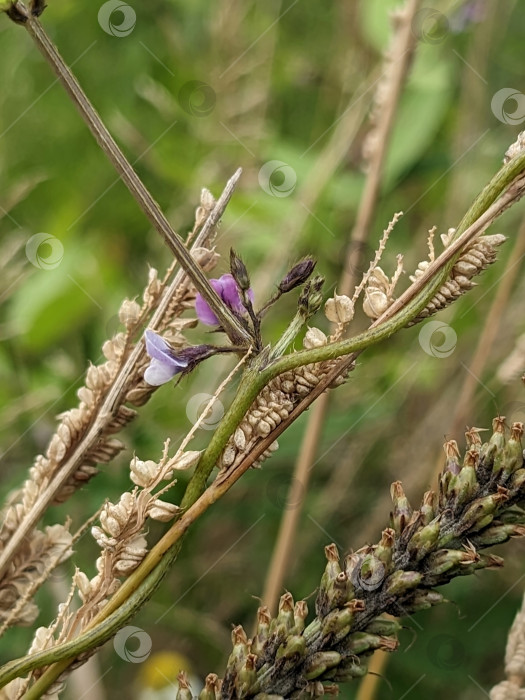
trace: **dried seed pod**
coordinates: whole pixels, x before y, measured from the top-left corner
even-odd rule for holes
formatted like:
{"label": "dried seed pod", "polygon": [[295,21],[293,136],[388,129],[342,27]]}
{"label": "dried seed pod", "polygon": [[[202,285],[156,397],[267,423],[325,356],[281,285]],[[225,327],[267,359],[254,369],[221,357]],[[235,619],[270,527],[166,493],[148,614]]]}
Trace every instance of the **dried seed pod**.
{"label": "dried seed pod", "polygon": [[133,329],[140,319],[141,311],[140,305],[134,300],[125,299],[122,303],[119,310],[119,321],[129,330]]}
{"label": "dried seed pod", "polygon": [[147,488],[153,484],[154,484],[158,474],[159,468],[157,463],[151,460],[143,461],[134,456],[130,463],[130,478],[134,483],[143,488]]}
{"label": "dried seed pod", "polygon": [[333,323],[344,325],[350,322],[354,316],[354,304],[348,296],[335,293],[333,298],[331,298],[326,301],[324,310],[326,318]]}
{"label": "dried seed pod", "polygon": [[148,505],[147,515],[153,519],[162,522],[170,522],[181,510],[179,506],[163,501],[159,499],[155,499],[149,507]]}
{"label": "dried seed pod", "polygon": [[320,347],[326,345],[328,341],[327,337],[320,329],[313,327],[309,327],[306,333],[303,341],[303,345],[305,349],[311,349],[316,347]]}
{"label": "dried seed pod", "polygon": [[[501,234],[495,234],[481,236],[471,241],[461,254],[451,270],[449,277],[423,310],[408,325],[413,325],[443,309],[463,294],[473,288],[476,284],[470,280],[480,273],[496,260],[497,255],[496,248],[502,244],[507,238]],[[450,242],[451,236],[444,238],[445,248]],[[416,271],[416,276],[411,278],[413,282],[419,276]]]}

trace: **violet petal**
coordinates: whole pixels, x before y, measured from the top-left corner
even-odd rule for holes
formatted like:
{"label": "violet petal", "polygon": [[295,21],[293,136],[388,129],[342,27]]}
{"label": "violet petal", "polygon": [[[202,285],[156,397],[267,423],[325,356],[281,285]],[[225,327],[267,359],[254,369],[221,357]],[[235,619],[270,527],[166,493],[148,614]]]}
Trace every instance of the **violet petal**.
{"label": "violet petal", "polygon": [[144,372],[144,380],[149,384],[153,386],[159,386],[171,380],[181,369],[172,367],[161,361],[153,358],[151,362]]}

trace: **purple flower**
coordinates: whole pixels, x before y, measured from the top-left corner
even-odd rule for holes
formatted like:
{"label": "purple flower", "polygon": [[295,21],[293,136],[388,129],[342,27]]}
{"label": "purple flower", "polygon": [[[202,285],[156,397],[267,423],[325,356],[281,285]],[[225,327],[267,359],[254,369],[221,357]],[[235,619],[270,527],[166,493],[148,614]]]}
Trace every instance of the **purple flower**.
{"label": "purple flower", "polygon": [[146,350],[151,359],[151,361],[144,374],[144,380],[149,384],[153,386],[158,386],[167,382],[177,374],[183,372],[188,365],[188,359],[184,357],[178,357],[172,347],[160,336],[152,330],[145,330],[145,336]]}
{"label": "purple flower", "polygon": [[[242,314],[244,309],[237,284],[231,274],[228,273],[223,275],[218,279],[209,279],[211,285],[225,304],[234,312],[238,314]],[[199,292],[197,293],[195,304],[196,313],[200,321],[207,325],[218,325],[219,321],[215,314]],[[253,301],[253,293],[250,288],[247,293],[248,297]]]}

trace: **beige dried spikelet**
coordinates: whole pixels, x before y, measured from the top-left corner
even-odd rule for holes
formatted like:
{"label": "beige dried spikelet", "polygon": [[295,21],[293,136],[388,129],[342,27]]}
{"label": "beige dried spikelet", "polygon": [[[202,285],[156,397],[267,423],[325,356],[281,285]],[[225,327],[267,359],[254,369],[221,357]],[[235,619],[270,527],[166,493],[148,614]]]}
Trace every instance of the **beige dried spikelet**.
{"label": "beige dried spikelet", "polygon": [[397,267],[395,272],[390,280],[381,267],[377,266],[371,271],[368,277],[364,292],[363,309],[364,313],[370,318],[375,320],[381,316],[391,305],[394,300],[394,291],[398,281],[403,271],[403,256],[397,255]]}
{"label": "beige dried spikelet", "polygon": [[333,298],[328,299],[324,309],[327,319],[333,323],[344,325],[350,322],[354,316],[354,305],[352,301],[348,296],[335,293]]}
{"label": "beige dried spikelet", "polygon": [[[250,453],[260,441],[266,437],[284,420],[288,417],[294,408],[332,369],[335,361],[327,361],[320,363],[309,364],[284,373],[270,381],[263,389],[254,401],[226,445],[218,461],[218,465],[221,470],[228,470],[240,464],[246,455]],[[305,348],[317,347],[328,342],[326,335],[316,328],[309,328],[303,342]],[[279,447],[275,440],[252,465],[255,469]],[[339,376],[333,383],[333,387],[339,385],[346,380]]]}
{"label": "beige dried spikelet", "polygon": [[68,530],[61,524],[46,527],[44,531],[36,530],[21,556],[15,557],[12,561],[6,576],[6,585],[0,589],[0,623],[9,619],[9,625],[29,625],[33,623],[38,613],[38,609],[28,598],[38,586],[49,574],[50,570],[69,557],[71,553],[72,537]]}
{"label": "beige dried spikelet", "polygon": [[[409,326],[413,325],[443,309],[475,286],[472,278],[479,274],[496,260],[498,247],[507,239],[502,233],[482,236],[473,240],[461,254],[451,271],[450,276],[418,316],[410,322]],[[413,282],[423,274],[429,263],[425,261],[419,264],[414,276],[409,277]],[[449,230],[448,236],[441,236],[446,246],[450,241],[453,230]]]}
{"label": "beige dried spikelet", "polygon": [[[113,436],[120,431],[137,415],[134,408],[145,404],[156,388],[147,384],[142,377],[149,360],[143,351],[138,362],[127,365],[143,323],[164,302],[164,313],[157,325],[157,330],[166,332],[166,337],[177,346],[186,344],[181,331],[195,324],[195,319],[179,319],[180,315],[195,302],[195,290],[185,276],[176,286],[170,281],[174,268],[173,264],[163,280],[159,280],[157,270],[149,268],[147,284],[142,296],[142,306],[137,301],[125,299],[118,314],[126,329],[104,343],[103,351],[106,361],[98,366],[91,366],[87,369],[85,386],[78,390],[79,406],[58,416],[60,422],[44,455],[37,456],[30,472],[29,478],[18,492],[11,496],[3,512],[4,517],[0,530],[0,557],[14,534],[23,531],[25,536],[16,546],[16,566],[5,573],[0,583],[0,620],[3,613],[2,589],[11,587],[11,576],[17,576],[17,571],[39,566],[39,561],[32,561],[31,537],[35,537],[40,547],[43,535],[33,529],[26,531],[22,525],[26,516],[44,507],[40,495],[67,464],[67,470],[75,469],[54,496],[54,503],[64,502],[98,472],[97,465],[110,462],[125,446]],[[204,190],[191,239],[203,225],[215,203],[213,196]],[[218,254],[201,244],[192,252],[205,271],[211,270],[218,260]],[[105,403],[112,390],[119,381],[123,385],[117,397],[113,397],[109,411]],[[17,591],[22,595],[21,579],[16,578]],[[215,233],[215,229],[210,232],[207,241],[211,241]],[[95,423],[98,430],[89,432]],[[39,549],[38,555],[41,559],[43,554]]]}

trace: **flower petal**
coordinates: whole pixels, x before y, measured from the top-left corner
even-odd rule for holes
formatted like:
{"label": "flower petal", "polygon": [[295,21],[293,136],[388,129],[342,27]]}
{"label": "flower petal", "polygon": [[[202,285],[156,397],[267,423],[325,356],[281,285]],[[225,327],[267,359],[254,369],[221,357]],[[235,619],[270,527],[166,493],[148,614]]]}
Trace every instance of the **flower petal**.
{"label": "flower petal", "polygon": [[159,386],[171,380],[181,369],[167,365],[168,364],[157,359],[152,359],[151,363],[146,369],[144,373],[144,380],[149,384],[153,386]]}
{"label": "flower petal", "polygon": [[[227,273],[216,279],[209,279],[210,283],[219,296],[228,307],[235,312],[239,313],[243,313],[244,309],[237,284],[231,274]],[[219,321],[215,314],[199,292],[196,296],[195,307],[197,315],[200,321],[207,325],[218,325]],[[252,303],[254,298],[253,292],[250,288],[247,293]]]}
{"label": "flower petal", "polygon": [[200,293],[197,293],[195,303],[195,308],[198,319],[203,323],[211,326],[220,324],[217,318],[206,301],[204,299]]}
{"label": "flower petal", "polygon": [[172,357],[170,345],[159,335],[148,328],[145,332],[146,353],[152,358],[163,361],[168,361]]}

